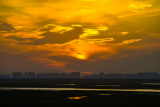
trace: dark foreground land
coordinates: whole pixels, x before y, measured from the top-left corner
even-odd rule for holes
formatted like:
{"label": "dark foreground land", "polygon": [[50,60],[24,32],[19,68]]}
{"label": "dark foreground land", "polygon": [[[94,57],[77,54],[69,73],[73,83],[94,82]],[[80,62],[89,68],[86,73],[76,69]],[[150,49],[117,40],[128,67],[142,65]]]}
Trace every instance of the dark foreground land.
{"label": "dark foreground land", "polygon": [[[52,91],[30,90],[0,90],[0,104],[4,107],[64,107],[62,106],[71,107],[160,107],[160,92],[148,92],[120,91],[95,91],[97,90],[91,91],[79,91],[75,90],[59,91]],[[156,89],[160,89],[160,80],[107,80],[93,79],[95,80],[87,79],[56,79],[34,80],[28,79],[30,80],[24,79],[26,80],[0,80],[0,89],[3,87],[30,87],[61,88],[67,88],[100,89]]]}

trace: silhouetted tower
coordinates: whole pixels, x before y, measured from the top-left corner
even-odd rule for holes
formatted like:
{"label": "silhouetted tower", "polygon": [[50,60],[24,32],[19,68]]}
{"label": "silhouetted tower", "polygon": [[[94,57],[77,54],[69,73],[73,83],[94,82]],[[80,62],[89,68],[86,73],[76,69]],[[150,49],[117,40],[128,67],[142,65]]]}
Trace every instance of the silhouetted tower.
{"label": "silhouetted tower", "polygon": [[20,72],[13,72],[12,75],[13,78],[21,78],[22,77],[22,73]]}
{"label": "silhouetted tower", "polygon": [[71,72],[73,73],[69,73],[69,78],[80,78],[80,72]]}

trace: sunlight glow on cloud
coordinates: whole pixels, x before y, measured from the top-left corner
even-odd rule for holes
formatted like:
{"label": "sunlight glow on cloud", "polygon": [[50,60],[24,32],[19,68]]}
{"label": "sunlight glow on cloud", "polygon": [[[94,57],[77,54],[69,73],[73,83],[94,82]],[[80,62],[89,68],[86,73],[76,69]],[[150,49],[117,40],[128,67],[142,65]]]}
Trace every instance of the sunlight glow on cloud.
{"label": "sunlight glow on cloud", "polygon": [[81,39],[91,36],[95,36],[99,34],[98,30],[96,29],[84,29],[84,33],[80,36]]}
{"label": "sunlight glow on cloud", "polygon": [[[73,67],[82,64],[87,70],[86,63],[92,68],[90,62],[96,62],[101,61],[99,65],[104,64],[104,61],[112,61],[109,59],[115,59],[119,61],[121,60],[120,58],[128,57],[132,58],[134,55],[138,57],[140,51],[143,54],[142,50],[158,49],[160,40],[159,21],[160,18],[159,7],[160,2],[157,0],[6,0],[1,0],[0,5],[0,50],[0,57],[8,55],[6,58],[10,59],[11,56],[15,56],[15,58],[22,57],[23,62],[28,61],[48,67],[51,69],[55,69],[64,71],[69,72],[78,70]],[[132,54],[129,52],[126,50],[132,51]],[[84,71],[89,72],[91,71],[85,70]],[[152,48],[148,48],[149,45]]]}
{"label": "sunlight glow on cloud", "polygon": [[129,40],[126,40],[119,44],[131,44],[132,43],[141,41],[143,39],[133,39]]}
{"label": "sunlight glow on cloud", "polygon": [[108,28],[105,26],[96,27],[99,29],[97,30],[104,31],[105,31],[109,29],[110,28]]}
{"label": "sunlight glow on cloud", "polygon": [[57,32],[61,34],[67,31],[73,30],[73,28],[71,27],[65,27],[53,24],[49,24],[47,25],[43,28],[41,29],[46,29],[47,31],[47,29],[51,32]]}
{"label": "sunlight glow on cloud", "polygon": [[147,8],[152,7],[152,4],[146,4],[139,2],[135,3],[132,3],[130,4],[130,8],[132,12],[139,12],[143,11]]}
{"label": "sunlight glow on cloud", "polygon": [[38,57],[34,57],[29,60],[31,60],[37,63],[45,64],[46,66],[59,67],[63,67],[65,64],[65,62],[61,62],[53,60],[46,58]]}
{"label": "sunlight glow on cloud", "polygon": [[85,40],[89,42],[88,43],[101,45],[105,45],[107,41],[108,42],[116,40],[113,38],[103,38],[101,39],[87,39]]}
{"label": "sunlight glow on cloud", "polygon": [[129,33],[130,32],[120,32],[121,35],[125,35]]}

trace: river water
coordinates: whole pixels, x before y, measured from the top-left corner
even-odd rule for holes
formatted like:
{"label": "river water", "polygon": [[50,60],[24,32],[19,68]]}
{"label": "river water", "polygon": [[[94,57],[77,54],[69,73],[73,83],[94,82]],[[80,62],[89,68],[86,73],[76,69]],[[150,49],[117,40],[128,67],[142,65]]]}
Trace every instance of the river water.
{"label": "river water", "polygon": [[31,90],[36,91],[36,90],[39,91],[115,91],[122,92],[120,91],[127,92],[151,92],[160,93],[160,89],[98,89],[84,88],[30,88],[26,87],[28,88],[22,87],[0,87],[0,90],[29,90],[33,91]]}

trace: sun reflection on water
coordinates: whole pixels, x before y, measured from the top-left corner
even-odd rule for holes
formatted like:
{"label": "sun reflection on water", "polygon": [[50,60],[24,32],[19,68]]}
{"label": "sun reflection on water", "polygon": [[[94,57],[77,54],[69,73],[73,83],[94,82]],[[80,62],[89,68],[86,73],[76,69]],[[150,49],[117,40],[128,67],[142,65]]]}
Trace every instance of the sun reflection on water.
{"label": "sun reflection on water", "polygon": [[58,85],[66,85],[71,86],[80,85],[82,84],[55,84]]}
{"label": "sun reflection on water", "polygon": [[88,96],[79,96],[75,97],[66,97],[69,98],[70,100],[75,99],[81,99],[86,97]]}
{"label": "sun reflection on water", "polygon": [[153,92],[160,93],[160,89],[95,89],[81,88],[35,88],[23,87],[19,88],[21,87],[0,87],[0,90],[31,90],[46,91],[117,91],[121,92],[119,91],[130,92]]}
{"label": "sun reflection on water", "polygon": [[144,85],[160,85],[160,83],[141,83]]}

